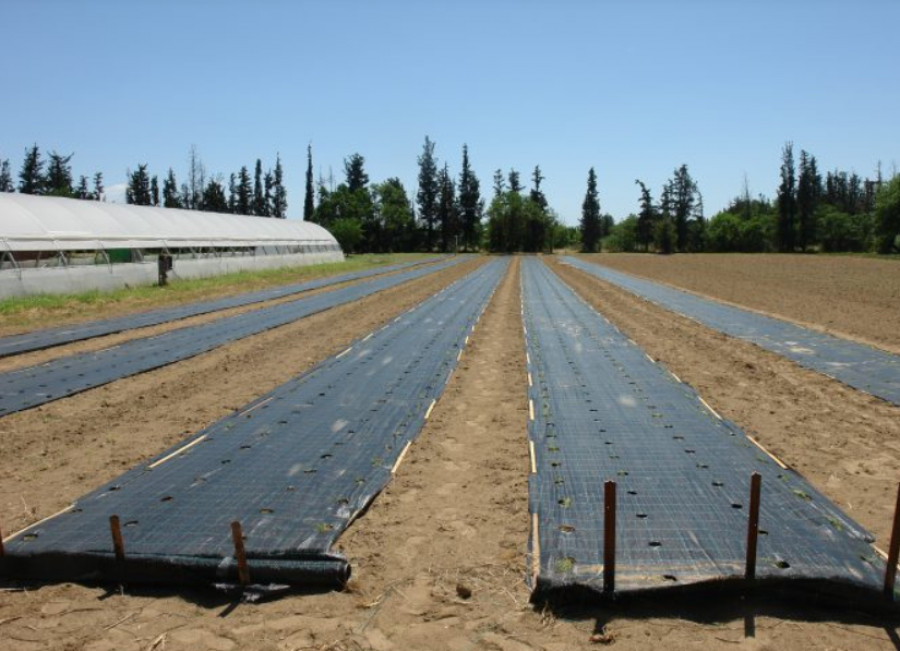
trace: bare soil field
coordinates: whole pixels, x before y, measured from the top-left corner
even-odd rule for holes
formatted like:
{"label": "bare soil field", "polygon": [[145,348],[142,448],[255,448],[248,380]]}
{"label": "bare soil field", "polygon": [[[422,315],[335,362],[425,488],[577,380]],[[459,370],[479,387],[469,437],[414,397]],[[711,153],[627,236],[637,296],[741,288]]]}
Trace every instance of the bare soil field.
{"label": "bare soil field", "polygon": [[762,254],[681,254],[668,256],[644,254],[594,254],[578,256],[586,260],[743,307],[748,308],[837,335],[862,341],[900,354],[900,263],[893,259],[879,259],[851,256]]}
{"label": "bare soil field", "polygon": [[[181,649],[399,649],[563,650],[609,646],[624,649],[782,649],[900,649],[899,619],[816,605],[722,597],[705,600],[631,601],[614,607],[530,605],[525,581],[528,528],[527,406],[518,263],[515,259],[474,332],[446,391],[388,487],[337,543],[355,569],[347,591],[294,595],[256,604],[235,603],[221,593],[199,590],[106,589],[68,584],[27,587],[0,584],[0,649],[170,650]],[[475,261],[227,346],[192,359],[0,420],[0,524],[7,533],[57,510],[89,490],[339,350],[481,263]],[[653,356],[699,390],[707,401],[801,473],[881,538],[887,534],[900,464],[900,411],[749,345],[730,340],[550,259],[555,271]]]}

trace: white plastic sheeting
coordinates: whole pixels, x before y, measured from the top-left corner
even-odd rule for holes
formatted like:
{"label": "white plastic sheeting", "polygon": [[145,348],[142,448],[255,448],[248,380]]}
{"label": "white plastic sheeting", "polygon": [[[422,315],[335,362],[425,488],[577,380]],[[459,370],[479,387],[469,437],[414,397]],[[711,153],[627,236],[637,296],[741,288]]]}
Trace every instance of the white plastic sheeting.
{"label": "white plastic sheeting", "polygon": [[0,251],[67,251],[82,250],[263,247],[317,245],[325,245],[325,249],[340,251],[340,247],[332,235],[322,227],[306,221],[255,217],[107,203],[103,202],[0,192]]}

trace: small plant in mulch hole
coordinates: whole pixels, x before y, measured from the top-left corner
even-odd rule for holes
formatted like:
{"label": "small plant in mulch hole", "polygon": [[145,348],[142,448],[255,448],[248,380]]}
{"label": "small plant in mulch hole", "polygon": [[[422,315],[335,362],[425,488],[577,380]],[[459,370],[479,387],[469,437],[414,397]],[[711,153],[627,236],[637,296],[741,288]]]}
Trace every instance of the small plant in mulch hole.
{"label": "small plant in mulch hole", "polygon": [[724,482],[720,481],[713,481],[712,484],[712,486],[716,487],[720,487],[724,486]]}
{"label": "small plant in mulch hole", "polygon": [[790,568],[790,564],[786,561],[779,559],[777,559],[771,564],[775,567],[781,569],[786,569]]}
{"label": "small plant in mulch hole", "polygon": [[374,457],[372,460],[372,465],[377,467],[383,465],[383,459],[380,457]]}
{"label": "small plant in mulch hole", "polygon": [[827,519],[830,525],[840,532],[844,529],[843,524],[836,518],[830,515]]}
{"label": "small plant in mulch hole", "polygon": [[348,505],[350,501],[349,500],[348,498],[340,498],[336,500],[336,504],[340,506],[347,505]]}
{"label": "small plant in mulch hole", "polygon": [[618,476],[628,476],[628,471],[624,470],[620,470],[616,472]]}
{"label": "small plant in mulch hole", "polygon": [[564,478],[560,477],[556,477],[554,480],[554,484],[557,485],[563,485],[565,482]]}
{"label": "small plant in mulch hole", "polygon": [[566,573],[570,572],[574,569],[575,563],[575,559],[571,557],[566,557],[556,560],[554,564],[554,569],[559,573]]}
{"label": "small plant in mulch hole", "polygon": [[792,492],[798,497],[802,499],[807,501],[811,501],[812,497],[804,491],[800,489],[794,489]]}
{"label": "small plant in mulch hole", "polygon": [[662,543],[659,541],[651,541],[647,544],[651,547],[660,547]]}
{"label": "small plant in mulch hole", "polygon": [[572,505],[573,501],[571,497],[565,497],[558,500],[558,504],[563,508],[570,508]]}
{"label": "small plant in mulch hole", "polygon": [[326,533],[331,531],[335,528],[331,524],[323,522],[316,524],[315,528],[318,533]]}
{"label": "small plant in mulch hole", "polygon": [[258,511],[262,514],[273,514],[274,510],[273,509],[264,507]]}
{"label": "small plant in mulch hole", "polygon": [[551,466],[555,468],[558,467],[562,466],[562,462],[558,461],[553,461],[552,463],[551,461]]}
{"label": "small plant in mulch hole", "polygon": [[549,446],[548,449],[549,452],[559,452],[560,450],[561,449],[557,446],[553,445],[554,446]]}
{"label": "small plant in mulch hole", "polygon": [[559,526],[559,530],[563,533],[570,534],[568,533],[572,533],[575,531],[575,527],[570,525],[565,525],[565,524]]}

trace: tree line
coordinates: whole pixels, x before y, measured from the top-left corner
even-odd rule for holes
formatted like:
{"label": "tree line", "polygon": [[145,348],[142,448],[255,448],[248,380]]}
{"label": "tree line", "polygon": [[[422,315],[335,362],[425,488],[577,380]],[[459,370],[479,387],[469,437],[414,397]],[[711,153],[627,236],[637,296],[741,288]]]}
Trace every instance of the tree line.
{"label": "tree line", "polygon": [[26,150],[22,166],[18,175],[18,187],[13,180],[9,159],[0,159],[0,192],[19,192],[25,194],[68,197],[89,200],[101,200],[104,194],[103,177],[101,172],[94,173],[91,184],[87,176],[81,175],[75,184],[71,161],[75,154],[64,155],[54,151],[50,152],[46,161],[42,157],[39,147],[35,144]]}
{"label": "tree line", "polygon": [[601,238],[604,251],[702,252],[858,252],[875,251],[881,253],[900,252],[900,177],[895,172],[889,180],[884,179],[879,165],[874,179],[862,178],[855,173],[835,169],[821,175],[816,157],[804,150],[800,151],[799,161],[795,161],[793,143],[787,142],[782,150],[779,185],[774,201],[762,195],[752,197],[746,179],[743,192],[709,220],[704,219],[702,196],[686,165],[676,168],[672,178],[664,184],[659,201],[654,202],[650,189],[639,179],[639,210],[610,228],[606,235],[596,235],[583,213],[581,228],[582,250],[593,251]]}
{"label": "tree line", "polygon": [[417,187],[413,199],[397,176],[371,185],[362,154],[355,153],[344,160],[344,181],[336,187],[329,187],[320,177],[317,192],[317,205],[312,200],[312,157],[308,149],[307,190],[304,217],[322,225],[332,232],[346,251],[361,252],[424,251],[472,251],[484,248],[497,252],[550,251],[561,232],[564,239],[572,234],[559,224],[541,187],[544,177],[538,165],[534,169],[531,189],[526,193],[517,170],[511,169],[506,175],[499,169],[494,174],[493,196],[487,210],[481,191],[481,183],[471,166],[468,145],[462,146],[460,171],[457,176],[452,175],[448,161],[441,164],[435,153],[435,143],[426,135],[418,163]]}

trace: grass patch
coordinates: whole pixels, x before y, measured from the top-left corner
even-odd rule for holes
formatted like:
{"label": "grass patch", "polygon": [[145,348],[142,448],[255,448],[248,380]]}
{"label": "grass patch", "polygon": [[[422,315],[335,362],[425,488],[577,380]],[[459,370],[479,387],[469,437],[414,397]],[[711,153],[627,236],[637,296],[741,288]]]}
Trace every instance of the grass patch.
{"label": "grass patch", "polygon": [[105,311],[115,315],[206,300],[324,277],[428,258],[434,254],[375,254],[351,256],[343,262],[255,271],[246,271],[206,278],[173,280],[165,287],[145,286],[102,292],[94,290],[75,294],[39,295],[7,298],[0,301],[0,329],[28,329],[103,317]]}

